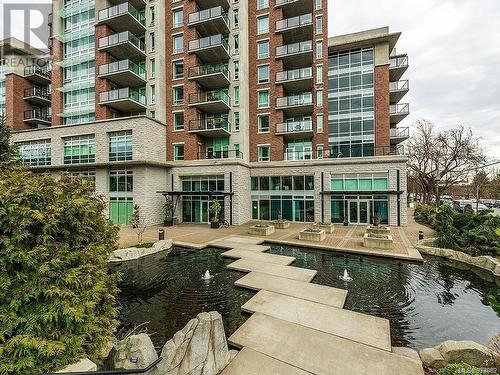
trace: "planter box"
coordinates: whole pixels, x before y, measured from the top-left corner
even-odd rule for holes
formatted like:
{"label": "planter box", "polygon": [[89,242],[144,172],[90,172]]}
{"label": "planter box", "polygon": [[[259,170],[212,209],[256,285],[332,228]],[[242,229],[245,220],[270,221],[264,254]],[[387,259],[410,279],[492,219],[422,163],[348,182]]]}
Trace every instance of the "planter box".
{"label": "planter box", "polygon": [[273,222],[273,224],[276,229],[286,229],[290,227],[290,222],[288,221],[277,221]]}
{"label": "planter box", "polygon": [[299,239],[302,240],[310,241],[319,242],[323,241],[326,237],[326,235],[325,230],[321,230],[318,232],[312,232],[304,230],[303,230],[299,232]]}
{"label": "planter box", "polygon": [[174,218],[168,221],[166,220],[164,220],[164,226],[173,226],[178,224],[178,219],[176,218]]}
{"label": "planter box", "polygon": [[390,233],[390,227],[386,226],[367,226],[366,229],[366,233],[372,234],[389,235]]}
{"label": "planter box", "polygon": [[275,227],[271,225],[266,225],[268,226],[253,226],[249,228],[249,233],[255,235],[263,236],[267,236],[273,234],[275,231]]}
{"label": "planter box", "polygon": [[379,235],[366,233],[364,234],[363,243],[364,247],[370,248],[383,249],[391,249],[392,247],[393,240],[392,236],[388,235]]}
{"label": "planter box", "polygon": [[216,229],[220,228],[220,222],[218,221],[216,222],[212,222],[211,221],[210,226],[212,229]]}
{"label": "planter box", "polygon": [[313,226],[316,228],[322,230],[326,231],[324,232],[330,234],[334,232],[334,224],[330,223],[317,223]]}

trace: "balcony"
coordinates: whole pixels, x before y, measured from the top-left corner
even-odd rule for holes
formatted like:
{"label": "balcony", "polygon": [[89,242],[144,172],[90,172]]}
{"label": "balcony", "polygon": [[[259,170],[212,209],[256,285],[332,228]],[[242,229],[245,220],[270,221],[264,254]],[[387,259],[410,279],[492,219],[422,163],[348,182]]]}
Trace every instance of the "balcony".
{"label": "balcony", "polygon": [[33,65],[24,67],[24,77],[28,80],[34,84],[41,85],[49,85],[51,82],[51,71],[47,65],[44,66]]}
{"label": "balcony", "polygon": [[405,54],[401,55],[399,55],[390,57],[389,60],[389,64],[390,80],[391,82],[398,81],[402,76],[408,68],[408,56]]}
{"label": "balcony", "polygon": [[189,14],[188,27],[195,27],[200,35],[205,36],[217,34],[228,34],[230,30],[228,14],[221,6],[218,6],[213,8],[201,10],[197,12]]}
{"label": "balcony", "polygon": [[304,14],[297,16],[280,20],[276,22],[275,27],[275,32],[283,35],[283,41],[286,41],[288,43],[297,42],[305,39],[309,39],[313,33],[313,19],[312,14]]}
{"label": "balcony", "polygon": [[145,16],[141,13],[128,2],[127,2],[107,8],[103,9],[98,13],[98,24],[100,25],[104,24],[108,26],[116,32],[130,31],[135,34],[143,33],[146,29],[145,24]]}
{"label": "balcony", "polygon": [[197,158],[198,160],[213,159],[242,159],[243,157],[243,153],[238,150],[231,150],[227,149],[229,150],[212,151],[202,152],[197,154]]}
{"label": "balcony", "polygon": [[308,138],[314,136],[312,121],[308,120],[309,121],[291,121],[283,123],[278,123],[276,126],[276,135],[283,135],[286,139],[301,138]]}
{"label": "balcony", "polygon": [[197,82],[201,85],[207,89],[213,89],[225,87],[228,87],[230,83],[230,74],[227,65],[223,64],[207,64],[198,66],[190,67],[188,73],[188,77],[189,79]]}
{"label": "balcony", "polygon": [[390,82],[389,86],[390,96],[390,104],[397,104],[406,94],[409,90],[409,81],[407,80],[400,80],[402,81]]}
{"label": "balcony", "polygon": [[223,61],[229,60],[230,56],[230,51],[227,39],[221,34],[211,36],[193,40],[189,42],[189,53],[195,53],[203,62],[207,63]]}
{"label": "balcony", "polygon": [[132,87],[137,86],[144,86],[146,82],[146,72],[144,66],[142,66],[129,60],[122,60],[99,66],[99,78],[105,78],[121,86],[128,86]]}
{"label": "balcony", "polygon": [[[141,9],[145,7],[146,5],[146,1],[144,0],[128,0],[127,2],[137,9]],[[109,0],[110,3],[116,5],[123,3],[123,0]]]}
{"label": "balcony", "polygon": [[201,119],[197,120],[191,120],[189,123],[189,132],[199,134],[211,138],[226,137],[231,135],[230,123],[226,120],[220,119],[221,120],[205,119]]}
{"label": "balcony", "polygon": [[50,126],[51,124],[51,116],[50,111],[44,110],[39,109],[41,108],[33,108],[35,109],[25,111],[24,114],[24,122],[27,123],[31,125],[41,125]]}
{"label": "balcony", "polygon": [[289,70],[284,71],[276,73],[276,84],[281,84],[286,91],[306,91],[312,89],[313,85],[313,71],[312,67],[307,67],[305,68],[301,68]]}
{"label": "balcony", "polygon": [[281,8],[284,16],[289,17],[296,16],[302,14],[311,13],[313,10],[313,1],[309,0],[276,0],[275,7],[277,8]]}
{"label": "balcony", "polygon": [[390,139],[391,145],[398,144],[406,140],[410,137],[409,127],[400,127],[398,128],[391,128],[390,131]]}
{"label": "balcony", "polygon": [[189,94],[189,106],[198,108],[200,110],[209,113],[215,113],[228,112],[231,107],[231,103],[230,98],[227,93],[221,90],[214,90],[210,91],[204,91],[196,93]]}
{"label": "balcony", "polygon": [[196,0],[199,9],[206,9],[213,8],[219,6],[220,6],[227,11],[230,7],[230,1],[228,0]]}
{"label": "balcony", "polygon": [[116,58],[120,60],[130,59],[133,60],[145,59],[146,55],[144,43],[131,33],[126,31],[120,33],[107,36],[99,39],[99,51],[107,52]]}
{"label": "balcony", "polygon": [[405,118],[409,113],[409,104],[407,103],[403,103],[405,104],[400,104],[390,105],[390,124],[393,125],[397,124]]}
{"label": "balcony", "polygon": [[289,44],[277,47],[276,50],[276,59],[282,59],[285,66],[291,68],[295,68],[303,66],[311,66],[313,59],[313,46],[312,41],[305,41],[297,43]]}
{"label": "balcony", "polygon": [[307,93],[293,95],[277,98],[276,103],[276,109],[284,111],[285,115],[292,116],[302,114],[309,114],[313,112],[313,100],[312,93],[309,92]]}
{"label": "balcony", "polygon": [[145,95],[141,94],[138,89],[132,89],[127,87],[125,88],[117,89],[100,93],[99,98],[99,104],[104,105],[113,108],[122,112],[131,112],[142,111],[146,109],[146,99]]}
{"label": "balcony", "polygon": [[34,105],[39,106],[50,106],[51,102],[50,93],[48,88],[32,87],[24,90],[24,99]]}

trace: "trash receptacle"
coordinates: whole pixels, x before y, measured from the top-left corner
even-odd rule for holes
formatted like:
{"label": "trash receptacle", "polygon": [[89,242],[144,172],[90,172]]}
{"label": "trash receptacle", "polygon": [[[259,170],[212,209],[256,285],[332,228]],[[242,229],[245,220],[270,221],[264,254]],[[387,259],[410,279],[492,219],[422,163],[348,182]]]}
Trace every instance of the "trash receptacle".
{"label": "trash receptacle", "polygon": [[165,230],[163,229],[159,229],[158,237],[160,241],[165,239]]}
{"label": "trash receptacle", "polygon": [[419,231],[418,238],[419,240],[423,240],[424,239],[424,235],[423,231]]}

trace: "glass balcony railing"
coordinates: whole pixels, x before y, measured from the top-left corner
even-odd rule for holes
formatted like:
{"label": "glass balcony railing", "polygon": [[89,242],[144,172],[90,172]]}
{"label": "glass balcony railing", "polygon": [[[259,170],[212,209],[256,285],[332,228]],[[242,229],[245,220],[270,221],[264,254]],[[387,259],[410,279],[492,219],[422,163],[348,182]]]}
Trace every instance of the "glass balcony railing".
{"label": "glass balcony railing", "polygon": [[406,55],[402,56],[392,57],[389,58],[389,67],[392,68],[408,67],[408,56]]}
{"label": "glass balcony railing", "polygon": [[390,91],[398,91],[409,90],[409,81],[407,80],[399,80],[401,81],[391,82],[390,81],[389,87]]}
{"label": "glass balcony railing", "polygon": [[135,19],[143,25],[145,25],[145,18],[144,14],[140,12],[128,2],[125,2],[99,11],[98,16],[98,21],[104,21],[111,18],[123,15],[127,13],[131,14]]}
{"label": "glass balcony railing", "polygon": [[227,39],[221,34],[218,34],[210,36],[190,41],[189,44],[189,50],[190,52],[202,49],[214,47],[218,46],[222,46],[226,51],[229,55],[229,47]]}
{"label": "glass balcony railing", "polygon": [[213,130],[222,129],[230,132],[231,127],[229,121],[224,119],[215,120],[213,119],[200,119],[198,120],[191,120],[189,123],[189,130],[194,131]]}
{"label": "glass balcony railing", "polygon": [[390,137],[393,138],[409,138],[410,136],[410,134],[409,127],[399,127],[397,128],[391,128],[390,131]]}
{"label": "glass balcony railing", "polygon": [[390,105],[390,114],[392,115],[396,115],[409,114],[409,104],[407,103],[404,103],[400,104]]}
{"label": "glass balcony railing", "polygon": [[313,76],[313,72],[312,67],[305,67],[307,68],[302,68],[290,70],[279,72],[276,73],[276,82],[283,82],[296,80],[303,79],[312,78]]}
{"label": "glass balcony railing", "polygon": [[31,87],[24,90],[24,98],[31,97],[38,97],[46,100],[50,100],[50,93],[48,89],[46,88],[35,87]]}
{"label": "glass balcony railing", "polygon": [[146,106],[146,96],[137,89],[125,88],[121,88],[100,93],[100,97],[99,98],[101,103],[124,100],[132,100]]}
{"label": "glass balcony railing", "polygon": [[102,75],[130,71],[136,74],[142,78],[146,80],[146,71],[144,66],[140,65],[129,60],[122,60],[99,66],[99,74]]}
{"label": "glass balcony railing", "polygon": [[276,126],[276,133],[293,133],[298,132],[311,131],[313,130],[312,121],[310,120],[308,121],[294,121],[283,123],[278,123]]}
{"label": "glass balcony railing", "polygon": [[212,159],[235,159],[233,158],[242,159],[243,157],[243,153],[238,150],[234,150],[226,149],[228,150],[224,150],[201,152],[197,154],[197,160]]}
{"label": "glass balcony railing", "polygon": [[312,14],[305,14],[298,16],[289,18],[277,21],[276,24],[276,31],[280,31],[288,29],[312,24]]}
{"label": "glass balcony railing", "polygon": [[303,41],[305,42],[301,42],[280,46],[279,45],[276,49],[276,56],[279,57],[305,52],[312,52],[312,41]]}
{"label": "glass balcony railing", "polygon": [[189,104],[205,103],[212,102],[217,102],[221,101],[230,107],[231,103],[230,98],[226,92],[218,90],[214,90],[212,91],[204,91],[196,93],[191,93],[189,96]]}
{"label": "glass balcony railing", "polygon": [[132,44],[136,47],[143,52],[145,52],[145,47],[144,42],[128,31],[126,31],[119,33],[110,35],[99,39],[99,48],[104,48],[113,46],[128,42]]}
{"label": "glass balcony railing", "polygon": [[224,11],[224,9],[220,6],[212,8],[203,10],[193,13],[189,14],[189,18],[188,20],[189,24],[197,23],[220,17],[224,19],[225,23],[229,26],[229,20],[228,13]]}
{"label": "glass balcony railing", "polygon": [[276,103],[276,107],[291,107],[305,105],[312,105],[313,103],[313,98],[312,93],[305,93],[303,94],[293,95],[277,98]]}
{"label": "glass balcony railing", "polygon": [[222,73],[224,75],[229,79],[230,75],[229,70],[227,65],[221,64],[206,64],[204,65],[195,66],[189,68],[189,75],[188,73],[189,78],[197,77],[201,76],[214,74],[218,73]]}

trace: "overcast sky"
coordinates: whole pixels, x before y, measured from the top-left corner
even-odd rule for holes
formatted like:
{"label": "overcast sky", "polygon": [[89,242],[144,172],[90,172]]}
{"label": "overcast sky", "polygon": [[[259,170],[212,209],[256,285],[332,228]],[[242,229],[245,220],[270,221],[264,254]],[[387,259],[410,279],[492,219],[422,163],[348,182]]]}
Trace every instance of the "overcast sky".
{"label": "overcast sky", "polygon": [[451,128],[462,124],[471,127],[476,135],[481,137],[488,155],[500,157],[500,0],[333,0],[329,0],[329,36],[338,35],[383,26],[389,26],[391,32],[402,31],[397,47],[397,51],[408,53],[410,66],[405,75],[410,80],[410,91],[401,102],[410,102],[410,114],[399,126],[409,125],[418,118],[426,118],[443,128]]}

